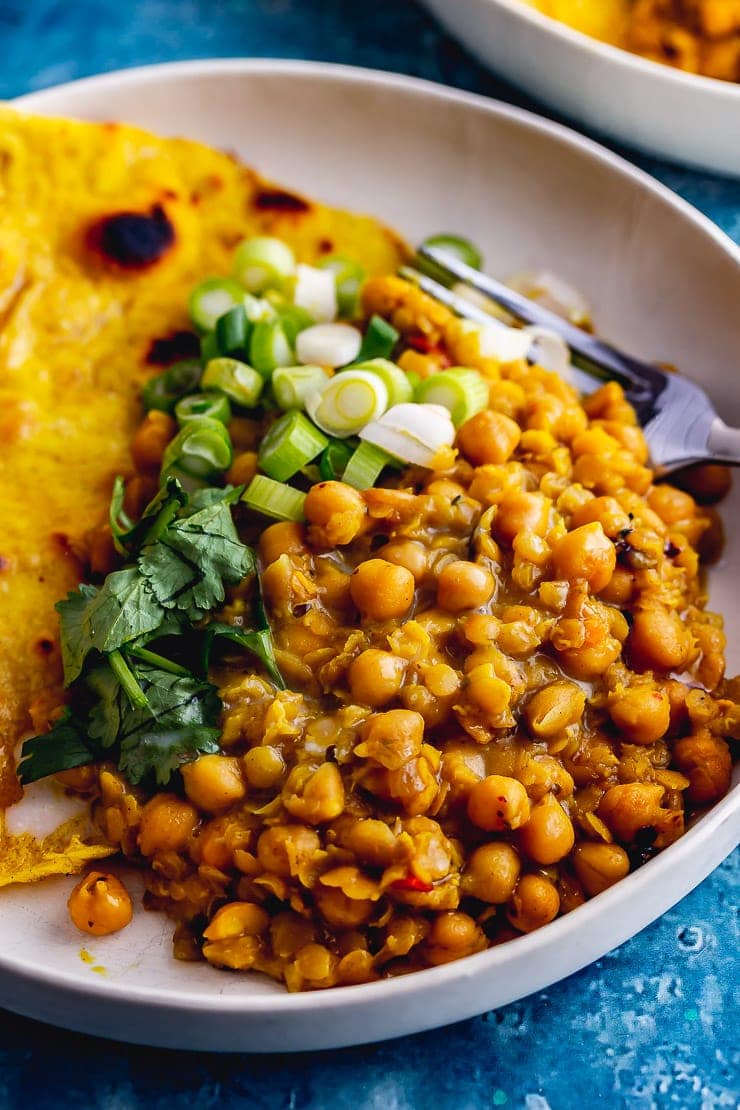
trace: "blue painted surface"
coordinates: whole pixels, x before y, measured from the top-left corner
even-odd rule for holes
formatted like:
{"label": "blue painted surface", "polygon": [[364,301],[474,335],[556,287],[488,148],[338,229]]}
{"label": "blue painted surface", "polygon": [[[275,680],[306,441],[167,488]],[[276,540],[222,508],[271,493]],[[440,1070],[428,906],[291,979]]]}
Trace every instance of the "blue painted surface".
{"label": "blue painted surface", "polygon": [[[667,1107],[721,1109],[740,1106],[739,1020],[740,856],[737,852],[678,907],[604,960],[548,990],[497,1012],[447,1029],[381,1045],[301,1057],[224,1057],[131,1048],[62,1032],[0,1012],[0,1108],[131,1108],[230,1107],[359,1110],[462,1110],[497,1107],[531,1110],[565,1110],[599,1105],[637,1110]],[[400,71],[526,104],[526,99],[491,77],[457,46],[410,0],[219,0],[0,0],[0,98],[89,74],[132,65],[196,57],[244,55],[311,58]],[[642,158],[634,159],[713,218],[726,231],[740,242],[740,184]]]}

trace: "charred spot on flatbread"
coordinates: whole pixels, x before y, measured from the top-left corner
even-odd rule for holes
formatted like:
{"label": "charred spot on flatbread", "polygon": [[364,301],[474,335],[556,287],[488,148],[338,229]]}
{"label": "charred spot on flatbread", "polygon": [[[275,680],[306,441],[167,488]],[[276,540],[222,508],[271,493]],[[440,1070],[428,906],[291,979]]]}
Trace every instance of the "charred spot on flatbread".
{"label": "charred spot on flatbread", "polygon": [[200,352],[200,342],[196,333],[186,330],[178,330],[167,336],[155,339],[151,342],[146,358],[146,362],[151,365],[164,367],[185,359],[198,357]]}
{"label": "charred spot on flatbread", "polygon": [[159,261],[174,245],[176,237],[175,229],[163,207],[156,203],[148,212],[123,211],[106,216],[96,221],[88,230],[86,239],[88,247],[110,265],[127,270],[141,270],[149,268]]}
{"label": "charred spot on flatbread", "polygon": [[259,211],[267,212],[269,211],[283,213],[304,213],[309,211],[311,206],[309,202],[300,196],[285,190],[270,188],[261,188],[255,195],[253,201],[254,208]]}

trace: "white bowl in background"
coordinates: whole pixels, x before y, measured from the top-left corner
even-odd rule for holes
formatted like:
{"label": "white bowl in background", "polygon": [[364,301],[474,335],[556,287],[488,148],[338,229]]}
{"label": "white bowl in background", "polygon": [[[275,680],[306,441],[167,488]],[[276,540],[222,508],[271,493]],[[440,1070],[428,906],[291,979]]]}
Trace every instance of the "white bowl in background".
{"label": "white bowl in background", "polygon": [[519,0],[421,0],[439,20],[485,64],[539,100],[592,129],[651,154],[722,173],[740,175],[740,85],[695,75],[656,63],[594,39],[537,11]]}
{"label": "white bowl in background", "polygon": [[[732,375],[740,346],[740,251],[706,219],[639,170],[572,132],[509,106],[394,75],[306,63],[234,61],[178,64],[112,74],[25,97],[18,106],[46,114],[125,120],[171,135],[184,135],[228,148],[272,178],[332,203],[374,213],[414,241],[441,229],[467,234],[481,245],[493,271],[503,275],[524,268],[550,268],[587,293],[603,332],[641,356],[675,362],[706,384],[727,419],[740,423],[740,397]],[[706,877],[738,841],[739,785],[677,843],[608,891],[538,932],[455,963],[378,983],[293,995],[262,977],[216,970],[205,964],[177,963],[171,956],[172,924],[162,916],[138,911],[131,926],[113,937],[84,940],[93,962],[81,960],[81,936],[68,921],[65,902],[74,879],[63,879],[0,891],[0,1004],[24,1014],[84,1032],[147,1044],[190,1049],[277,1051],[324,1048],[383,1039],[452,1022],[510,1002],[572,973],[634,935]],[[740,664],[737,584],[740,573],[740,517],[737,498],[730,502],[728,554],[713,578],[713,604],[728,615],[732,665]]]}

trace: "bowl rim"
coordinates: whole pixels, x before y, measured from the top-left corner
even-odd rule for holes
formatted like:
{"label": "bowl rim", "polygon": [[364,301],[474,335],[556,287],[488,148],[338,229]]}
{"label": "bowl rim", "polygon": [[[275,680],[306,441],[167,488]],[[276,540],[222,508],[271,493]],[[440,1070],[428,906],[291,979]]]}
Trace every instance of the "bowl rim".
{"label": "bowl rim", "polygon": [[[68,82],[16,98],[11,105],[26,112],[44,108],[44,101],[69,90],[94,91],[121,84],[137,87],[154,79],[228,75],[294,75],[341,84],[369,85],[447,101],[520,124],[525,130],[552,136],[656,196],[715,241],[717,247],[740,267],[740,247],[706,216],[641,169],[587,137],[525,109],[419,78],[358,67],[299,60],[235,58],[173,62],[127,68]],[[380,1001],[397,1002],[418,990],[441,990],[463,977],[472,979],[480,970],[507,967],[511,950],[505,943],[457,961],[395,978],[313,992],[291,994],[281,990],[255,995],[248,990],[235,995],[219,993],[216,979],[212,994],[170,987],[136,987],[122,980],[82,978],[67,970],[27,966],[20,958],[0,953],[0,971],[18,981],[45,986],[77,997],[140,1004],[154,1011],[178,1011],[195,1014],[211,1011],[227,1014],[281,1015],[301,1013],[317,1015],[326,1010],[347,1011],[360,1004]],[[740,813],[740,782],[673,845],[614,886],[541,930],[516,938],[516,955],[523,960],[551,947],[555,951],[571,933],[592,929],[602,916],[616,910],[625,898],[639,902],[643,891],[657,883],[665,883],[700,851],[702,843],[709,846],[720,829]],[[618,944],[625,943],[660,915],[650,911],[638,930],[630,925]],[[679,898],[703,880],[703,874],[680,894]],[[596,958],[587,954],[578,968]]]}
{"label": "bowl rim", "polygon": [[[727,81],[705,75],[688,72],[644,57],[614,44],[595,38],[532,7],[523,0],[484,0],[493,7],[503,8],[542,31],[560,39],[584,53],[596,54],[605,61],[617,64],[622,68],[635,70],[650,78],[658,79],[682,89],[709,94],[721,100],[740,102],[740,83]],[[459,0],[462,4],[468,0]]]}

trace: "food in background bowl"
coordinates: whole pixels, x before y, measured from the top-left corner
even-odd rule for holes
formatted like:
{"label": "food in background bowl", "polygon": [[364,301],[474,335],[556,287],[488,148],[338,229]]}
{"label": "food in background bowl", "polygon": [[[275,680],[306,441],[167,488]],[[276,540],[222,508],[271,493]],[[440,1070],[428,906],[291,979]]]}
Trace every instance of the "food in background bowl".
{"label": "food in background bowl", "polygon": [[578,30],[656,61],[690,72],[733,82],[740,81],[740,0],[601,0],[597,3],[587,0],[526,0],[545,14],[568,24]]}
{"label": "food in background bowl", "polygon": [[[222,249],[220,272],[205,271],[189,297],[191,357],[147,378],[140,393],[147,414],[132,439],[133,470],[114,484],[110,516],[79,545],[85,583],[58,605],[67,694],[48,706],[48,729],[25,743],[19,776],[27,784],[56,773],[68,791],[89,802],[99,842],[143,866],[149,907],[164,909],[176,920],[175,955],[240,970],[260,969],[298,990],[358,983],[452,960],[538,928],[604,890],[682,834],[686,817],[728,791],[731,762],[727,738],[738,732],[737,684],[724,679],[722,620],[706,611],[697,558],[712,530],[712,514],[679,489],[654,485],[643,437],[618,385],[608,384],[583,402],[566,380],[527,359],[531,343],[524,331],[462,322],[392,272],[396,240],[368,223],[365,234],[389,253],[384,267],[358,243],[337,253],[342,215],[329,213],[318,248],[309,237],[312,203],[285,192],[291,238],[260,235]],[[118,879],[98,870],[82,880],[69,899],[74,923],[96,936],[126,926],[132,907]],[[144,280],[143,275],[119,274],[121,291]],[[446,242],[474,258],[470,243]]]}

